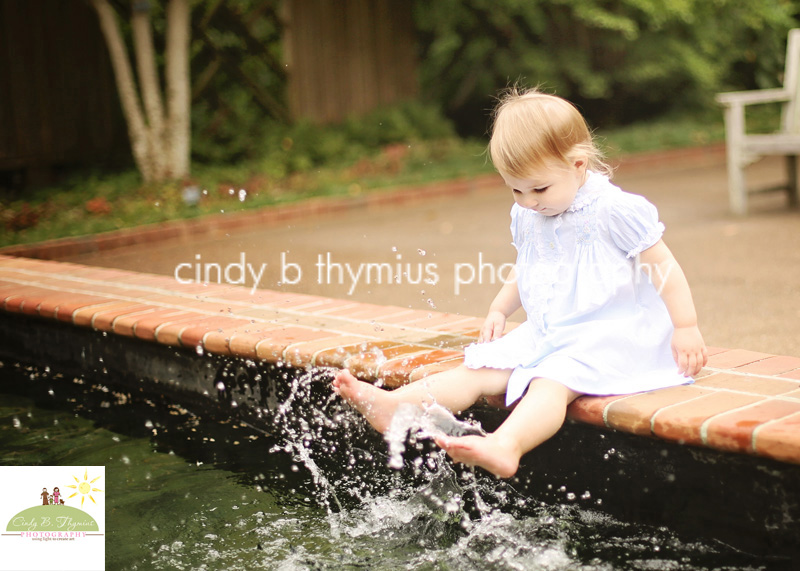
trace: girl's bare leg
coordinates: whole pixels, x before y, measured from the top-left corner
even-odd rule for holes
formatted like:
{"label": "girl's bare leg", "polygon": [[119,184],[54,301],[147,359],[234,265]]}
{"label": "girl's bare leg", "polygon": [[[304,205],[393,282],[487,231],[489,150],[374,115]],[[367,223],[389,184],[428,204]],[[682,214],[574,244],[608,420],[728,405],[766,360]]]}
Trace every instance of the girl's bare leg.
{"label": "girl's bare leg", "polygon": [[408,403],[420,405],[436,403],[455,413],[465,410],[483,396],[504,394],[511,370],[493,369],[470,369],[463,365],[409,384],[393,391],[388,391],[358,379],[346,370],[339,371],[333,382],[334,390],[361,413],[374,428],[382,433],[386,432],[397,406],[402,403]]}
{"label": "girl's bare leg", "polygon": [[554,435],[562,425],[565,419],[567,405],[581,394],[549,379],[537,378],[532,381],[526,393],[508,417],[496,431],[485,437],[473,436],[436,438],[437,444],[444,449],[454,461],[481,467],[501,478],[509,478],[515,474],[522,456]]}

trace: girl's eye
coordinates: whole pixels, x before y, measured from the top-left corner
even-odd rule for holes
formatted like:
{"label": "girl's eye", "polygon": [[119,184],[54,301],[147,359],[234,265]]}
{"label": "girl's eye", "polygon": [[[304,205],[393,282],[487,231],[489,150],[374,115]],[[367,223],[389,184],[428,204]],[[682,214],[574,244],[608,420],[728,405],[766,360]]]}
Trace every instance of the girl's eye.
{"label": "girl's eye", "polygon": [[536,193],[542,193],[546,191],[549,187],[550,186],[546,186],[544,187],[539,188],[535,188],[532,190]]}

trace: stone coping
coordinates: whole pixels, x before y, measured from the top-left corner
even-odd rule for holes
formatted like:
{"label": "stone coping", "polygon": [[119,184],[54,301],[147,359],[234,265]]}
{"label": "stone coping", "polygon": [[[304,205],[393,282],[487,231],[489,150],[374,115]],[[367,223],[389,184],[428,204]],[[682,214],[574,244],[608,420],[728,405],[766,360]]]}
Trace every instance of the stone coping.
{"label": "stone coping", "polygon": [[[170,277],[27,258],[0,256],[0,302],[5,312],[68,323],[76,326],[206,353],[285,363],[300,368],[322,367],[347,368],[362,378],[393,388],[463,363],[463,347],[475,340],[483,318],[306,295],[215,284],[181,284]],[[644,436],[800,464],[800,359],[739,349],[712,348],[708,366],[697,376],[695,384],[630,395],[605,397],[580,397],[568,408],[568,417],[574,420]]]}

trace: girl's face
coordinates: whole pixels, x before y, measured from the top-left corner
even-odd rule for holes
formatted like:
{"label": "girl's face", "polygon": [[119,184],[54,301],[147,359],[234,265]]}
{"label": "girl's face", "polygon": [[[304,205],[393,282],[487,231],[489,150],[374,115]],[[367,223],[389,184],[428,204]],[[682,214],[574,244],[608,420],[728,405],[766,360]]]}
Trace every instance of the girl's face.
{"label": "girl's face", "polygon": [[555,216],[566,211],[573,202],[578,190],[586,180],[586,162],[583,158],[573,162],[568,168],[559,163],[552,163],[546,167],[534,170],[526,178],[520,179],[501,173],[506,185],[512,189],[515,201],[521,207],[533,210],[545,216]]}

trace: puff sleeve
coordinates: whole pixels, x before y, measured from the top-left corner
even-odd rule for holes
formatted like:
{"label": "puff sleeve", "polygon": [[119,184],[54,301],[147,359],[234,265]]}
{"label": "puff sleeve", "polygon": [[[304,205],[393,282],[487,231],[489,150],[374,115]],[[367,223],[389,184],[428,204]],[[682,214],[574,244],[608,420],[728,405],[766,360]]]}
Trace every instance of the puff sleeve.
{"label": "puff sleeve", "polygon": [[613,242],[631,258],[654,245],[660,240],[664,232],[664,225],[659,221],[656,207],[642,196],[627,193],[619,192],[609,204],[608,221],[608,227]]}

